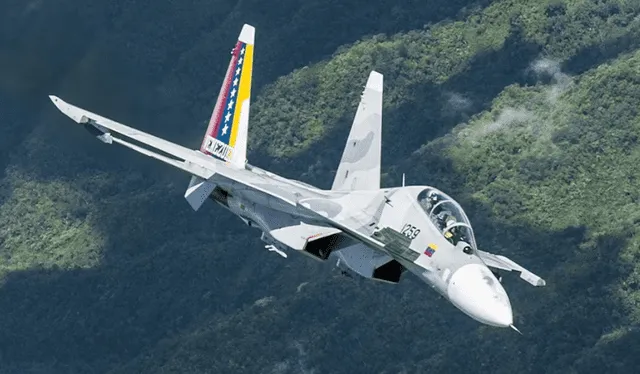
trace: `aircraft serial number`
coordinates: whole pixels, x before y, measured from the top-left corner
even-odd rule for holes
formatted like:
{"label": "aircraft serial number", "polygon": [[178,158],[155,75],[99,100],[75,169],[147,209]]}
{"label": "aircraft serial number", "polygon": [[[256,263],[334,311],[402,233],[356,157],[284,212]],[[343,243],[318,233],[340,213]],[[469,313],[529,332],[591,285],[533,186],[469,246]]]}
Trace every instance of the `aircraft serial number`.
{"label": "aircraft serial number", "polygon": [[226,160],[230,160],[233,148],[217,139],[213,138],[209,138],[206,146],[206,150],[212,154]]}
{"label": "aircraft serial number", "polygon": [[405,224],[400,232],[407,237],[412,240],[416,238],[420,232],[421,230],[415,226],[414,226],[410,224]]}

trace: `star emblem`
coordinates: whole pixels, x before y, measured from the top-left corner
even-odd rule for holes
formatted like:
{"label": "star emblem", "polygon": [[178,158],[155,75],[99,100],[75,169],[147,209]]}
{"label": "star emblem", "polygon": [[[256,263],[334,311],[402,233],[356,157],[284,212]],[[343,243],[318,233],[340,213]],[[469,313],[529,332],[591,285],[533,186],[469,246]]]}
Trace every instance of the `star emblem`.
{"label": "star emblem", "polygon": [[228,130],[229,126],[225,124],[225,125],[222,130],[222,135],[226,135],[226,134]]}

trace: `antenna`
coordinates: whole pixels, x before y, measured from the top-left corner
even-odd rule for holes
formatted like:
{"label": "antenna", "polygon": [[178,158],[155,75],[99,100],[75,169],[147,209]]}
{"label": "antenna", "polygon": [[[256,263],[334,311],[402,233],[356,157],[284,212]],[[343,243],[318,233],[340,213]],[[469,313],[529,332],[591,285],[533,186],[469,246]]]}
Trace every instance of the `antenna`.
{"label": "antenna", "polygon": [[405,185],[405,173],[403,173],[402,176],[402,187],[406,186]]}

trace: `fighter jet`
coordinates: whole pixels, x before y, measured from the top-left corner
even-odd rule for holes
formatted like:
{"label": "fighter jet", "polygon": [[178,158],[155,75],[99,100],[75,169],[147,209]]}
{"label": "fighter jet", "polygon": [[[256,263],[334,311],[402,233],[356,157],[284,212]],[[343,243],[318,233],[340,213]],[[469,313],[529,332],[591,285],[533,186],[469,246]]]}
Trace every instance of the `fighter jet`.
{"label": "fighter jet", "polygon": [[535,286],[545,286],[545,281],[506,257],[479,250],[470,221],[458,202],[442,191],[430,186],[405,186],[380,188],[383,75],[373,70],[368,77],[331,189],[321,189],[300,181],[288,179],[252,165],[246,160],[254,50],[255,28],[245,24],[231,53],[230,62],[205,134],[199,149],[190,149],[133,128],[70,104],[55,96],[49,96],[57,108],[103,142],[109,144],[116,143],[180,169],[192,177],[183,196],[194,211],[200,210],[205,201],[212,201],[236,215],[247,225],[259,231],[267,249],[285,257],[287,252],[298,252],[320,261],[337,261],[340,268],[379,282],[398,283],[405,272],[413,273],[463,312],[479,322],[493,326],[514,328],[512,310],[509,298],[496,275],[498,270],[519,272],[521,278]]}

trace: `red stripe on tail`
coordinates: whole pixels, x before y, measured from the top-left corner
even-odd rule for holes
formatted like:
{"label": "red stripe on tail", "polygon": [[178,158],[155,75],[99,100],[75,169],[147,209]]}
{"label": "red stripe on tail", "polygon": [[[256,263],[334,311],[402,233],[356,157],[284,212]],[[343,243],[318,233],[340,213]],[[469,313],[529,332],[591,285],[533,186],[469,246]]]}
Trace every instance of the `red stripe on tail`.
{"label": "red stripe on tail", "polygon": [[201,145],[200,151],[206,154],[211,155],[206,149],[206,141],[208,136],[215,137],[218,132],[224,110],[224,104],[228,97],[232,81],[234,70],[237,63],[240,49],[239,47],[242,43],[238,41],[232,52],[232,57],[230,62],[219,94],[206,132]]}

